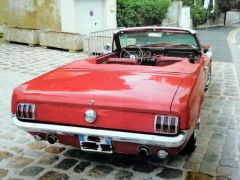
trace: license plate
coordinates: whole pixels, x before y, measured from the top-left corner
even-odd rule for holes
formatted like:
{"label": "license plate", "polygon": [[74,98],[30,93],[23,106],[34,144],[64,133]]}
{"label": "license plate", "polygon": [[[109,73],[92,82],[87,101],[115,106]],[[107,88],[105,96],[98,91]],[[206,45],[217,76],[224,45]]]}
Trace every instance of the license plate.
{"label": "license plate", "polygon": [[112,153],[112,147],[111,140],[108,138],[98,137],[94,136],[90,136],[80,135],[79,138],[80,142],[81,150],[86,151],[100,152],[107,153]]}

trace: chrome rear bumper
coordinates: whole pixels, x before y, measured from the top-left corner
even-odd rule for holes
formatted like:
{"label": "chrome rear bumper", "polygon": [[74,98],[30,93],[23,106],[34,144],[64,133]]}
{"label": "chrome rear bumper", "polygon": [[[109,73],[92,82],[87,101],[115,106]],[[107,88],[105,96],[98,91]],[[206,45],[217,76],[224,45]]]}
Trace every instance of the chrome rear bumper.
{"label": "chrome rear bumper", "polygon": [[174,148],[182,146],[188,137],[189,131],[182,131],[179,135],[175,136],[167,136],[157,135],[145,134],[130,132],[116,131],[110,130],[96,129],[80,127],[69,126],[61,125],[46,124],[34,122],[24,122],[17,119],[15,115],[14,116],[13,114],[12,119],[16,126],[26,131],[52,134],[75,135],[86,135],[90,136],[107,137],[111,139],[112,141],[123,142],[134,143],[144,145],[152,145],[159,146],[167,148]]}

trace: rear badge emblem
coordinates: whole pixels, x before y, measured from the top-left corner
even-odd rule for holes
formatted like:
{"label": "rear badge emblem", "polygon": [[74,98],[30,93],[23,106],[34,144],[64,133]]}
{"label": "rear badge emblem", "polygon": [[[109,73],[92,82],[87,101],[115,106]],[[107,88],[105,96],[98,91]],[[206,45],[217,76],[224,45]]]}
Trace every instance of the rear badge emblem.
{"label": "rear badge emblem", "polygon": [[84,118],[85,116],[85,120],[87,123],[91,123],[95,122],[95,121],[97,117],[97,115],[95,111],[93,110],[87,110],[85,113]]}

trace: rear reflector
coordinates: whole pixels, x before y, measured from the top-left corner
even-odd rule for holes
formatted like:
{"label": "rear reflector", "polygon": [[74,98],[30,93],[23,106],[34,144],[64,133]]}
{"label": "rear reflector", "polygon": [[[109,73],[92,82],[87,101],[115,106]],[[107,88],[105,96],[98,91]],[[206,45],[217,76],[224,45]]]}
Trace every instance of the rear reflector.
{"label": "rear reflector", "polygon": [[19,103],[17,106],[17,118],[19,119],[34,120],[35,120],[35,106],[34,104],[24,103]]}
{"label": "rear reflector", "polygon": [[178,132],[179,127],[177,126],[179,126],[179,122],[178,117],[174,116],[158,115],[156,115],[155,118],[155,122],[154,127],[155,125],[154,129],[156,133],[166,134],[173,135],[177,134]]}

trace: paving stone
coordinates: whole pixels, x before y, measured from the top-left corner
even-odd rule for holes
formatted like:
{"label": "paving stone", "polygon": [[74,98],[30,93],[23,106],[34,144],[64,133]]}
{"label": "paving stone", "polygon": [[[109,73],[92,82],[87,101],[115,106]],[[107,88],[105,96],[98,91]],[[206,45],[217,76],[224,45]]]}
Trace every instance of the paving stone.
{"label": "paving stone", "polygon": [[19,153],[23,151],[25,149],[23,148],[24,147],[14,146],[9,149],[15,152],[18,153]]}
{"label": "paving stone", "polygon": [[[151,164],[155,164],[157,166],[165,166],[167,164],[168,160],[169,157],[168,157],[164,159],[160,159],[160,158],[156,156],[152,156],[152,158],[151,156],[149,161]],[[135,160],[133,164],[133,165],[136,164]],[[143,163],[141,160],[140,163]],[[182,156],[184,156],[183,154]]]}
{"label": "paving stone", "polygon": [[168,161],[166,165],[169,166],[170,166],[177,169],[182,169],[183,166],[185,162],[185,159],[177,156],[172,156],[168,158]]}
{"label": "paving stone", "polygon": [[69,179],[69,176],[66,174],[61,173],[54,171],[49,171],[47,172],[42,176],[38,179],[41,180],[65,180]]}
{"label": "paving stone", "polygon": [[235,137],[228,137],[228,135],[225,139],[224,148],[228,148],[228,146],[232,147],[237,145],[237,138]]}
{"label": "paving stone", "polygon": [[238,162],[235,160],[223,159],[221,160],[220,161],[220,165],[223,166],[235,168],[239,167],[238,166]]}
{"label": "paving stone", "polygon": [[55,168],[65,170],[67,170],[73,166],[78,162],[78,160],[67,158],[65,159],[60,162],[60,163],[55,166]]}
{"label": "paving stone", "polygon": [[218,127],[216,130],[216,132],[221,133],[226,133],[227,129],[227,127]]}
{"label": "paving stone", "polygon": [[234,144],[230,144],[228,145],[224,145],[223,151],[230,152],[231,152],[235,151],[236,147],[236,145]]}
{"label": "paving stone", "polygon": [[222,111],[218,109],[214,109],[210,112],[213,114],[218,114]]}
{"label": "paving stone", "polygon": [[44,168],[37,166],[32,166],[28,167],[22,170],[19,174],[21,176],[36,176],[37,175],[44,170]]}
{"label": "paving stone", "polygon": [[38,149],[42,149],[46,147],[47,145],[48,144],[42,141],[35,141],[37,142],[32,142],[27,145],[29,149],[33,149],[34,150]]}
{"label": "paving stone", "polygon": [[42,157],[41,158],[38,162],[39,164],[48,165],[52,164],[53,163],[59,159],[60,158],[56,155],[45,155]]}
{"label": "paving stone", "polygon": [[217,133],[217,132],[213,134],[212,137],[213,140],[223,140],[224,139],[224,135],[221,133]]}
{"label": "paving stone", "polygon": [[15,142],[19,144],[24,144],[30,141],[28,140],[30,139],[22,137],[15,140]]}
{"label": "paving stone", "polygon": [[228,123],[226,122],[219,122],[218,121],[217,126],[222,127],[227,127],[228,125]]}
{"label": "paving stone", "polygon": [[221,156],[222,152],[222,150],[221,146],[217,147],[218,146],[209,146],[208,149],[205,154],[212,154],[213,153],[219,156]]}
{"label": "paving stone", "polygon": [[92,177],[99,178],[105,177],[114,170],[113,168],[108,166],[102,165],[98,165],[96,166],[89,171],[88,171],[87,175]]}
{"label": "paving stone", "polygon": [[48,146],[50,147],[45,148],[45,151],[52,154],[59,154],[66,149],[65,148],[65,147],[52,146]]}
{"label": "paving stone", "polygon": [[29,149],[25,150],[21,153],[21,155],[30,157],[37,158],[41,157],[43,154],[44,153],[39,151],[33,150],[27,150]]}
{"label": "paving stone", "polygon": [[223,176],[218,176],[217,175],[216,180],[231,180],[233,179]]}
{"label": "paving stone", "polygon": [[205,153],[208,147],[207,145],[201,145],[199,143],[194,151],[194,153],[203,154]]}
{"label": "paving stone", "polygon": [[198,137],[197,141],[197,145],[207,146],[209,141],[209,138],[205,137]]}
{"label": "paving stone", "polygon": [[16,137],[15,136],[14,134],[9,132],[9,134],[7,131],[6,133],[0,134],[0,138],[7,140],[12,140]]}
{"label": "paving stone", "polygon": [[213,180],[213,176],[210,176],[210,175],[198,172],[187,172],[186,180]]}
{"label": "paving stone", "polygon": [[198,153],[192,153],[188,159],[188,163],[189,162],[197,164],[200,164],[201,163],[203,159],[203,155]]}
{"label": "paving stone", "polygon": [[4,151],[0,151],[0,161],[4,159],[6,159],[13,156],[11,153]]}
{"label": "paving stone", "polygon": [[238,169],[236,168],[221,166],[220,165],[217,169],[217,174],[220,176],[227,176],[227,177],[232,175],[236,175],[238,173]]}
{"label": "paving stone", "polygon": [[200,166],[199,171],[205,173],[213,175],[217,174],[216,173],[217,165],[214,163],[207,162],[203,162]]}
{"label": "paving stone", "polygon": [[158,177],[165,179],[180,179],[182,176],[182,171],[177,169],[168,168],[164,168],[161,172],[156,175]]}
{"label": "paving stone", "polygon": [[16,168],[20,168],[24,167],[33,162],[33,159],[31,158],[26,157],[22,156],[18,156],[20,157],[15,157],[15,158],[11,160],[10,165],[11,167]]}
{"label": "paving stone", "polygon": [[214,153],[206,153],[203,158],[204,161],[209,162],[217,162],[218,158],[218,155]]}
{"label": "paving stone", "polygon": [[197,171],[199,170],[200,166],[200,164],[198,164],[190,162],[187,161],[187,163],[186,161],[183,167],[188,170]]}
{"label": "paving stone", "polygon": [[109,162],[110,162],[110,161],[112,157],[105,154],[90,153],[86,153],[83,157],[85,160],[90,161],[99,162],[97,163],[105,164]]}
{"label": "paving stone", "polygon": [[87,167],[91,165],[91,163],[86,161],[84,161],[80,162],[74,169],[74,172],[79,173],[83,172],[85,169]]}
{"label": "paving stone", "polygon": [[110,163],[111,164],[118,167],[127,168],[132,167],[130,166],[134,165],[134,161],[133,158],[130,157],[125,155],[126,156],[120,155],[115,155],[111,158]]}
{"label": "paving stone", "polygon": [[87,153],[84,153],[86,152],[79,150],[81,149],[69,149],[71,150],[67,150],[64,154],[64,156],[70,157],[73,158],[80,158]]}
{"label": "paving stone", "polygon": [[8,170],[4,169],[0,169],[0,179],[6,177],[8,173]]}
{"label": "paving stone", "polygon": [[132,172],[127,171],[123,170],[119,170],[117,173],[116,175],[115,173],[115,180],[131,180],[133,176],[134,176]]}
{"label": "paving stone", "polygon": [[140,162],[136,163],[133,167],[133,170],[139,172],[145,173],[149,173],[153,172],[156,168],[157,170],[157,166],[153,164],[146,162]]}
{"label": "paving stone", "polygon": [[222,151],[224,145],[224,141],[222,140],[211,140],[210,142],[209,140],[208,148],[212,148],[216,149],[220,147],[222,148],[220,148],[221,150],[219,151]]}

